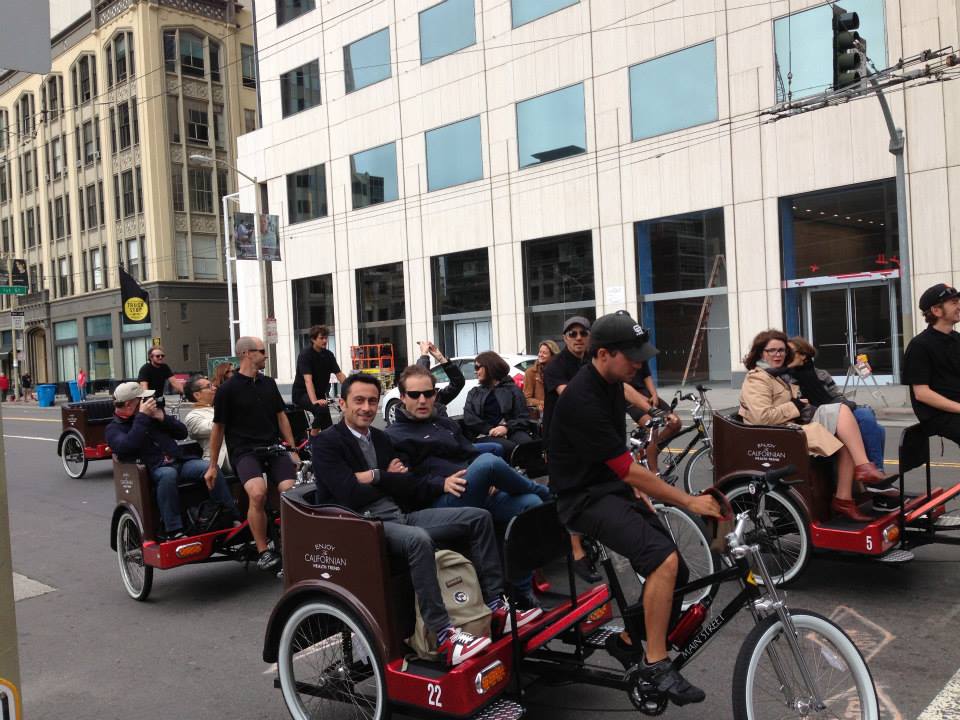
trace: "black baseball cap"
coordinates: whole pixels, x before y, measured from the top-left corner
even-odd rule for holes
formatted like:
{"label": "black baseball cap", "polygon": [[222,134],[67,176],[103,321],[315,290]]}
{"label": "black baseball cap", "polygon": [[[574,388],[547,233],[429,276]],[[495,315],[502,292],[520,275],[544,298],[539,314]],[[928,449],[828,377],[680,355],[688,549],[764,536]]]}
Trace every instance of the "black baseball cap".
{"label": "black baseball cap", "polygon": [[939,283],[924,291],[919,300],[919,306],[920,310],[926,312],[932,307],[953,298],[960,297],[960,292],[955,288],[943,283]]}
{"label": "black baseball cap", "polygon": [[591,347],[594,351],[600,348],[622,351],[629,359],[635,362],[645,362],[657,355],[658,351],[649,340],[649,335],[646,330],[633,319],[627,311],[621,310],[614,313],[604,315],[595,321],[591,330]]}

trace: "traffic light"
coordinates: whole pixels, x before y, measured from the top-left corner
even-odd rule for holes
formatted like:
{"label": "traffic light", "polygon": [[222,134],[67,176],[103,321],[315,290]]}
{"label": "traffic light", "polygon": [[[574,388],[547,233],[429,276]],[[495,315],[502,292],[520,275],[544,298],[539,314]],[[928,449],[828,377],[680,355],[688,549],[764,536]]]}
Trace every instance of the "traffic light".
{"label": "traffic light", "polygon": [[848,12],[834,4],[833,9],[833,89],[839,90],[849,86],[858,84],[867,74],[865,53],[866,49],[866,43],[856,31],[859,27],[859,18],[857,12]]}

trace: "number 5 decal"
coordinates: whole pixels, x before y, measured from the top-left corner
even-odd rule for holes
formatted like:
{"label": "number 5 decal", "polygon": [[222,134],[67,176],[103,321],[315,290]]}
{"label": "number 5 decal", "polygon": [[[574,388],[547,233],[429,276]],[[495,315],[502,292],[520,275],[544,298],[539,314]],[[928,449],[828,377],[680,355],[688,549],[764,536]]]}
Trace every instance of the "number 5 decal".
{"label": "number 5 decal", "polygon": [[866,548],[868,551],[872,551],[873,547],[873,540],[872,536],[868,535],[867,537],[866,535]]}
{"label": "number 5 decal", "polygon": [[439,708],[443,707],[441,700],[441,693],[442,689],[440,685],[435,685],[429,682],[427,686],[428,694],[428,705]]}

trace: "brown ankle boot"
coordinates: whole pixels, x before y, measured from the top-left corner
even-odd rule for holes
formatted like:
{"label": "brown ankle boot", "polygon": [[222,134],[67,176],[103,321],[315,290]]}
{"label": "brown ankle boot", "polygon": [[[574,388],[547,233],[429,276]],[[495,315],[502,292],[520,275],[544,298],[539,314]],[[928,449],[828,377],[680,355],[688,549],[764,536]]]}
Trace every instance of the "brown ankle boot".
{"label": "brown ankle boot", "polygon": [[855,467],[854,480],[860,482],[867,484],[875,484],[885,479],[885,476],[872,462],[868,462]]}
{"label": "brown ankle boot", "polygon": [[851,499],[841,499],[834,497],[831,503],[831,509],[834,514],[853,521],[863,523],[873,521],[873,517],[861,513],[855,502]]}

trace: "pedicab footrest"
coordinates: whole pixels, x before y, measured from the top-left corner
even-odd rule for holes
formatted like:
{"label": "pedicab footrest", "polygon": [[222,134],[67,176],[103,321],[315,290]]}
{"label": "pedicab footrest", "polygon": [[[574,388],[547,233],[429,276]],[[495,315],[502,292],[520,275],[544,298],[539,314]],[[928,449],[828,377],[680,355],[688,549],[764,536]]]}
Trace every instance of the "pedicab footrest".
{"label": "pedicab footrest", "polygon": [[469,719],[472,720],[516,720],[525,714],[525,708],[517,702],[504,698],[500,698],[484,708]]}
{"label": "pedicab footrest", "polygon": [[915,556],[912,552],[902,549],[895,549],[878,558],[878,561],[882,562],[895,564],[908,562],[913,560]]}
{"label": "pedicab footrest", "polygon": [[608,638],[613,635],[623,632],[624,627],[621,621],[612,621],[599,628],[585,640],[585,646],[603,649]]}
{"label": "pedicab footrest", "polygon": [[943,515],[934,522],[934,527],[938,529],[945,529],[960,528],[960,516],[952,515]]}

